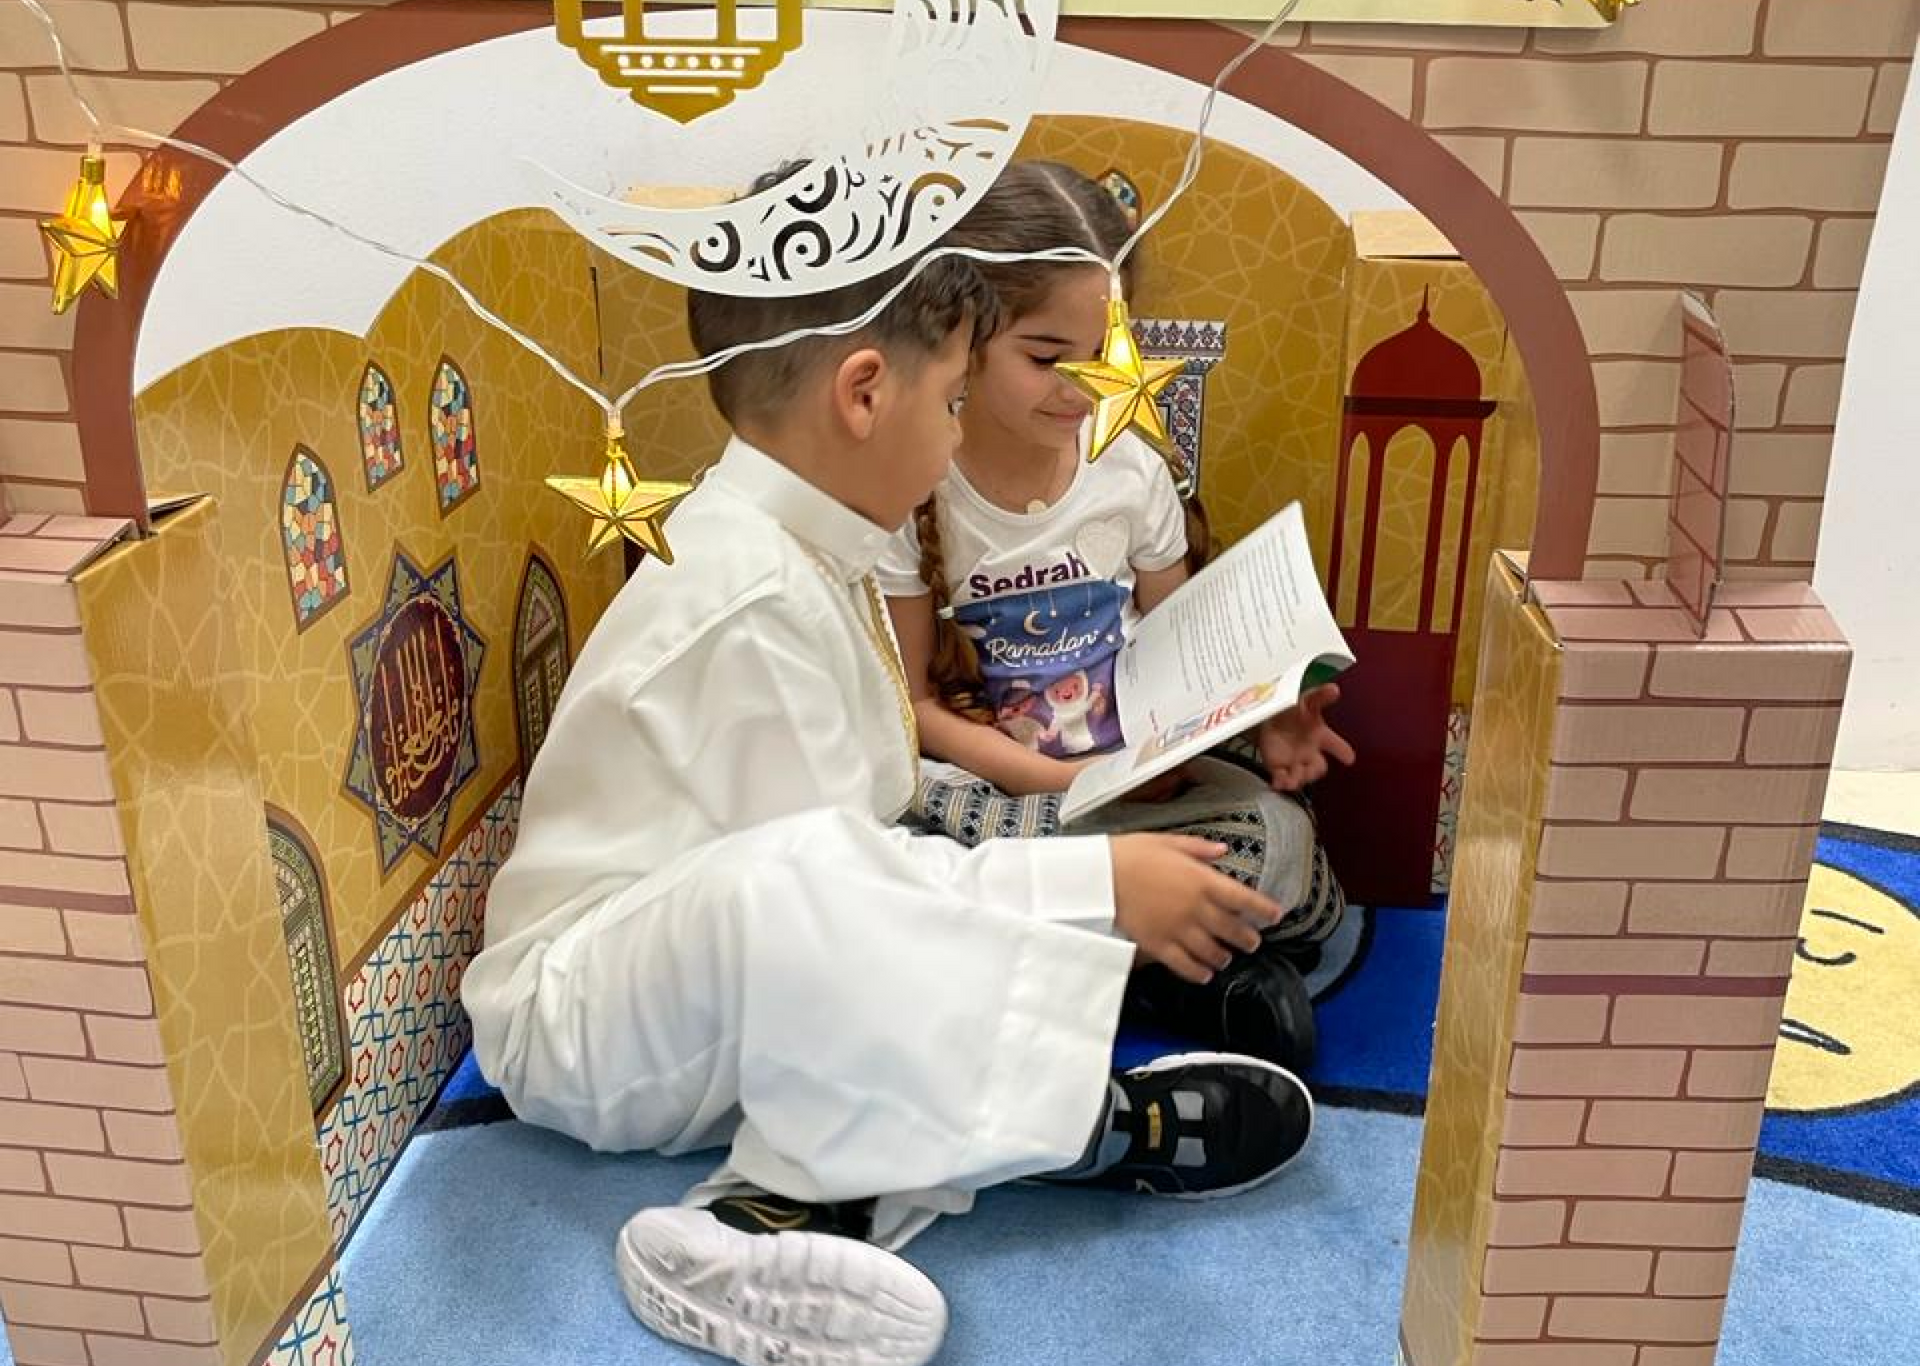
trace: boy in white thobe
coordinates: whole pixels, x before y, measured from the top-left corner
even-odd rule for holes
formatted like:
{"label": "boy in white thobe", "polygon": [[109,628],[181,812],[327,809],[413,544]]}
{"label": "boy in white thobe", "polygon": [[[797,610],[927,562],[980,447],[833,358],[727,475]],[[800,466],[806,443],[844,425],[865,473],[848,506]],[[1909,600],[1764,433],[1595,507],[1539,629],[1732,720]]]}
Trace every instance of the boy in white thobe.
{"label": "boy in white thobe", "polygon": [[[1179,1060],[1115,1081],[1108,1063],[1120,996],[1136,954],[1220,965],[1280,909],[1206,865],[1222,849],[1166,836],[996,841],[972,850],[892,826],[914,793],[915,740],[909,699],[871,570],[885,542],[951,459],[973,320],[993,307],[970,267],[937,261],[863,334],[755,355],[714,375],[715,398],[741,433],[671,522],[675,563],[645,562],[597,625],[574,666],[527,784],[517,847],[492,883],[484,948],[464,979],[479,1063],[523,1119],[557,1128],[602,1149],[680,1151],[731,1142],[726,1168],[689,1209],[641,1211],[623,1232],[618,1262],[630,1303],[651,1328],[742,1361],[774,1360],[797,1348],[819,1361],[925,1361],[944,1332],[944,1301],[925,1278],[883,1250],[993,1182],[1050,1172],[1190,1195],[1224,1193],[1266,1178],[1304,1143],[1312,1112],[1303,1088],[1279,1068],[1226,1056]],[[857,314],[900,278],[898,273],[824,298],[691,301],[701,351]]]}

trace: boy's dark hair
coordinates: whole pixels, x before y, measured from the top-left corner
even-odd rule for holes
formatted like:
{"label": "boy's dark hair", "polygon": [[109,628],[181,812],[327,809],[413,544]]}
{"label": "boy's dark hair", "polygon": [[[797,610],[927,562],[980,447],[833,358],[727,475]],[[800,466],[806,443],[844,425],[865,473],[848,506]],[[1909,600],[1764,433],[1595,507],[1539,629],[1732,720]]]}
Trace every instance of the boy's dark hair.
{"label": "boy's dark hair", "polygon": [[[876,346],[911,374],[959,327],[970,324],[981,335],[996,325],[996,297],[977,269],[964,258],[945,257],[927,264],[893,303],[857,334],[809,337],[776,348],[742,354],[707,375],[714,404],[731,425],[765,417],[788,403],[813,369],[863,346]],[[739,344],[857,317],[907,277],[918,257],[859,283],[811,295],[742,297],[688,290],[688,327],[697,353],[706,356]],[[806,162],[790,162],[759,177],[747,193],[760,194],[806,169]]]}

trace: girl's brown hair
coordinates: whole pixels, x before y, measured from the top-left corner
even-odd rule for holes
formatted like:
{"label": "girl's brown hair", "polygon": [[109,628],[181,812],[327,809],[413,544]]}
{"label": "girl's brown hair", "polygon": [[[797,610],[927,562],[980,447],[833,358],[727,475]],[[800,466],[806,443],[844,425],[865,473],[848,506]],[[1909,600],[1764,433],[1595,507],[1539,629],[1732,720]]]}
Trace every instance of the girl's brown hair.
{"label": "girl's brown hair", "polygon": [[[1128,216],[1109,191],[1077,170],[1055,161],[1014,161],[941,244],[1007,252],[1033,251],[1062,246],[1081,247],[1110,260],[1133,232]],[[994,719],[985,701],[977,655],[970,641],[948,614],[952,603],[945,571],[937,495],[929,497],[914,513],[920,551],[920,575],[931,591],[936,631],[928,675],[943,703],[971,719],[990,722]],[[1003,327],[1039,308],[1064,267],[1058,262],[1027,261],[1005,264],[977,263],[998,299],[996,323]],[[1185,501],[1189,548],[1187,566],[1190,573],[1205,563],[1210,551],[1210,527],[1197,495]],[[1121,284],[1129,295],[1134,290],[1136,254],[1121,266]],[[984,345],[992,333],[976,330],[975,347]]]}

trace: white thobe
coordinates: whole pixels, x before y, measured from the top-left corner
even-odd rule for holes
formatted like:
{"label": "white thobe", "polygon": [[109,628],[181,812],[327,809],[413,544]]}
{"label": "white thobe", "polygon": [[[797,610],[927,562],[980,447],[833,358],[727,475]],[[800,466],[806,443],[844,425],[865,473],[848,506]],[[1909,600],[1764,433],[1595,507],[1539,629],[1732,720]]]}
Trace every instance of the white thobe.
{"label": "white thobe", "polygon": [[576,660],[525,788],[518,841],[488,893],[484,944],[462,986],[481,1068],[523,1119],[565,1131],[600,1149],[681,1151],[732,1142],[723,1176],[813,1202],[881,1196],[877,1235],[904,1239],[932,1211],[964,1208],[974,1188],[1062,1166],[1080,1155],[1103,1101],[1120,996],[1134,949],[1113,935],[1108,842],[1102,837],[990,842],[974,850],[893,826],[914,792],[914,766],[887,629],[867,580],[888,534],[738,439],[669,524],[676,564],[646,561],[603,616]]}

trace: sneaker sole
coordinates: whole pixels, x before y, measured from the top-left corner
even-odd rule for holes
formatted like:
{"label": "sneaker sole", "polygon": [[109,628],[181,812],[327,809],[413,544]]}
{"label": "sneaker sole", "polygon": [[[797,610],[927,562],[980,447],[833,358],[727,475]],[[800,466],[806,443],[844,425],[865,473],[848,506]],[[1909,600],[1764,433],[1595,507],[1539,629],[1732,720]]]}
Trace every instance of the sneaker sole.
{"label": "sneaker sole", "polygon": [[1192,1202],[1201,1202],[1229,1198],[1254,1190],[1272,1180],[1294,1162],[1310,1143],[1316,1112],[1310,1091],[1298,1077],[1286,1068],[1250,1055],[1202,1051],[1162,1057],[1136,1068],[1128,1069],[1129,1074],[1151,1074],[1193,1065],[1228,1064],[1253,1067],[1285,1078],[1300,1094],[1307,1106],[1307,1131],[1294,1153],[1251,1180],[1234,1186],[1194,1192],[1169,1192],[1156,1189],[1141,1181],[1138,1190],[1162,1198]]}
{"label": "sneaker sole", "polygon": [[923,1366],[938,1350],[948,1325],[947,1305],[940,1291],[923,1273],[889,1252],[853,1239],[820,1233],[749,1234],[728,1227],[702,1209],[659,1208],[640,1211],[622,1228],[616,1251],[617,1274],[630,1309],[644,1325],[666,1339],[752,1366]]}

